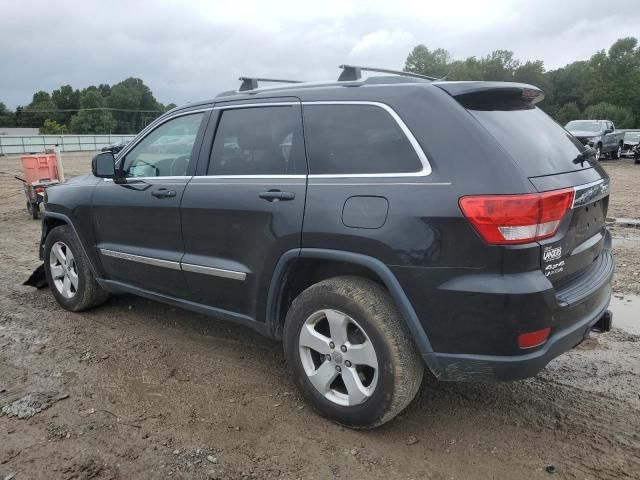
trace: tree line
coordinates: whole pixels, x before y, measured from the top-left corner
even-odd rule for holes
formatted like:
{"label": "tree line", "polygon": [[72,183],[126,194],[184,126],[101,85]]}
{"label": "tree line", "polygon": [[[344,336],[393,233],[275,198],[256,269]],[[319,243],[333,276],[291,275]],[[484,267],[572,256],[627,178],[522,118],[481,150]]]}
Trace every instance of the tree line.
{"label": "tree line", "polygon": [[470,57],[464,60],[454,60],[446,49],[438,48],[431,50],[424,45],[417,45],[408,56],[405,63],[405,71],[454,80],[515,81],[534,85],[545,91],[545,99],[538,105],[562,125],[573,119],[610,119],[620,128],[640,128],[640,49],[636,38],[628,37],[617,40],[607,51],[603,50],[597,52],[589,60],[577,61],[555,70],[546,71],[542,60],[521,62],[509,50],[497,50],[482,58]]}
{"label": "tree line", "polygon": [[62,134],[66,133],[85,134],[133,134],[138,132],[159,115],[175,107],[173,103],[166,106],[156,100],[148,86],[147,87],[141,79],[130,77],[114,85],[102,84],[95,86],[90,86],[80,90],[66,84],[51,92],[37,91],[28,105],[17,107],[15,111],[11,111],[0,101],[0,126],[35,127],[43,134]]}
{"label": "tree line", "polygon": [[[609,49],[596,52],[590,59],[571,63],[561,68],[547,71],[542,60],[521,62],[510,50],[496,50],[482,58],[470,57],[463,60],[453,59],[447,50],[440,48],[431,50],[424,45],[418,45],[408,54],[404,70],[450,80],[486,80],[523,82],[540,87],[545,93],[545,99],[538,105],[561,124],[577,118],[613,120],[618,128],[640,128],[640,49],[637,38],[628,37],[617,40]],[[39,91],[34,94],[31,103],[11,111],[0,101],[0,126],[38,127],[45,134],[74,133],[78,134],[111,133],[131,134],[138,132],[152,120],[176,105],[164,105],[156,100],[149,88],[139,78],[129,78],[114,85],[102,84],[78,90],[66,84],[51,92]]]}

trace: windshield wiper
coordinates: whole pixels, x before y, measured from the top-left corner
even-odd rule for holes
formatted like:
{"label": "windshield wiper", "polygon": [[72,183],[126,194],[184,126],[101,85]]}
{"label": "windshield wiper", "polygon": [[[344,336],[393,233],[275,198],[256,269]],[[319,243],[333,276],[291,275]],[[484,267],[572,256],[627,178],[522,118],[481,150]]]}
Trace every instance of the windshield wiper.
{"label": "windshield wiper", "polygon": [[595,157],[596,151],[593,147],[587,146],[584,151],[577,155],[577,156],[573,161],[574,165],[579,163],[582,168],[584,162],[589,160],[594,157]]}

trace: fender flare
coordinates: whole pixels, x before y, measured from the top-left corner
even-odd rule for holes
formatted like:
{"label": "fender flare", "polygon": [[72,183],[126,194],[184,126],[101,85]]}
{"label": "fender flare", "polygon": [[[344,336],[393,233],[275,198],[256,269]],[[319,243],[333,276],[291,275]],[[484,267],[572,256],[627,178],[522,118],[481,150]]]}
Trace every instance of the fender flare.
{"label": "fender flare", "polygon": [[367,268],[376,274],[381,280],[388,290],[399,309],[403,319],[412,336],[421,355],[429,368],[439,377],[440,368],[427,335],[411,303],[407,297],[399,282],[388,266],[376,258],[361,254],[347,251],[313,248],[301,248],[287,251],[280,258],[273,273],[268,293],[266,319],[267,323],[267,329],[275,335],[278,330],[278,313],[281,304],[283,283],[289,267],[292,262],[299,258],[323,259],[340,261],[357,265]]}
{"label": "fender flare", "polygon": [[44,245],[46,238],[50,232],[52,230],[45,227],[47,218],[53,218],[62,221],[71,228],[82,249],[84,254],[88,261],[90,267],[95,278],[99,280],[100,276],[91,256],[88,253],[86,247],[79,234],[73,222],[69,216],[58,212],[45,211],[42,220],[42,232],[39,250],[40,254],[40,259],[44,260],[43,256],[44,252]]}

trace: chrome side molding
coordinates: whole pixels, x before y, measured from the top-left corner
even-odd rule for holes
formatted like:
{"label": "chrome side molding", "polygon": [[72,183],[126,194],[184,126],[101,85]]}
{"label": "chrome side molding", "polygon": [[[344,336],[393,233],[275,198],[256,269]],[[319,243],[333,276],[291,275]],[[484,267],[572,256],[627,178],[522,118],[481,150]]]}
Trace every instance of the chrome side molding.
{"label": "chrome side molding", "polygon": [[224,278],[242,281],[246,280],[247,272],[242,272],[212,267],[165,260],[156,258],[132,254],[101,248],[99,250],[102,255],[123,260],[151,265],[164,268],[214,276]]}

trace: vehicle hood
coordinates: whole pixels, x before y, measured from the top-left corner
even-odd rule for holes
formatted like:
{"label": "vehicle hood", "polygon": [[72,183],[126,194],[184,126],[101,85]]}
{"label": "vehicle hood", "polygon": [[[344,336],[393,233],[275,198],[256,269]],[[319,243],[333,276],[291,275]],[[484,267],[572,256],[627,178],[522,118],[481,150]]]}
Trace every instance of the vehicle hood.
{"label": "vehicle hood", "polygon": [[577,131],[568,130],[573,136],[581,138],[595,137],[601,135],[601,132],[597,132],[581,131],[575,130]]}
{"label": "vehicle hood", "polygon": [[64,183],[48,188],[64,188],[67,186],[89,186],[96,185],[101,179],[90,174],[81,175],[72,177],[66,179]]}

